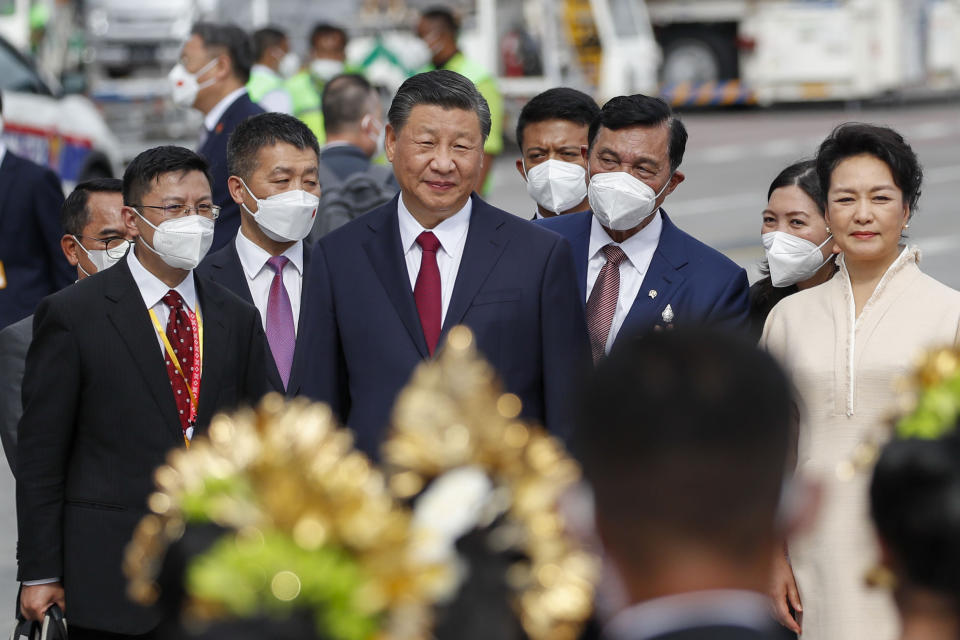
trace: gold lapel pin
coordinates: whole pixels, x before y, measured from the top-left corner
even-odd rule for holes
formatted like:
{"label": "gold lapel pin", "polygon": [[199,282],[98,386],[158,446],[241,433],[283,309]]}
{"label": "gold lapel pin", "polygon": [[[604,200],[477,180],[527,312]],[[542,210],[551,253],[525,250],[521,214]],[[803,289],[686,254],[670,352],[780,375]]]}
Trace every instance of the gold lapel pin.
{"label": "gold lapel pin", "polygon": [[657,297],[658,293],[655,289],[651,289],[648,293],[648,295],[651,299],[655,299]]}

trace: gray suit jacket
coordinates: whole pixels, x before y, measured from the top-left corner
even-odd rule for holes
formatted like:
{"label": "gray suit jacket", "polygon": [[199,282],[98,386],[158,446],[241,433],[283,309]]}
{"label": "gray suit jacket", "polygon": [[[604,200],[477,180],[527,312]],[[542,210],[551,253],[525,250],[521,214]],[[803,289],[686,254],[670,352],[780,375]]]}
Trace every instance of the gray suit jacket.
{"label": "gray suit jacket", "polygon": [[27,351],[32,339],[33,314],[0,330],[0,440],[12,472],[16,476],[15,464],[17,440],[17,425],[22,414],[21,389]]}

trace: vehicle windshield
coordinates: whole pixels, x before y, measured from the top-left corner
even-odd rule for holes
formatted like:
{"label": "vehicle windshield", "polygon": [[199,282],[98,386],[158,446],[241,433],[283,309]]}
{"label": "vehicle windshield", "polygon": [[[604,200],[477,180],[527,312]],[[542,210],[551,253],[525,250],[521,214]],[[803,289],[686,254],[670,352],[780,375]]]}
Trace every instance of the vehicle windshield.
{"label": "vehicle windshield", "polygon": [[51,92],[33,68],[28,64],[5,42],[0,39],[0,89],[7,91],[15,91],[42,94],[50,94]]}

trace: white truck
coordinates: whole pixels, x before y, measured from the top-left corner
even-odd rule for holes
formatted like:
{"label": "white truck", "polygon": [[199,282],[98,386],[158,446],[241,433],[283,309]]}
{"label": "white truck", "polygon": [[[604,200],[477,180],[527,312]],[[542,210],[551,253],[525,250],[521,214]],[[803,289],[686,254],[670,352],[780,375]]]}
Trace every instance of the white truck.
{"label": "white truck", "polygon": [[910,89],[936,90],[960,88],[960,52],[955,45],[960,35],[960,0],[646,0],[651,22],[663,53],[661,92],[676,105],[702,105],[753,102],[764,104],[788,101],[861,100]]}

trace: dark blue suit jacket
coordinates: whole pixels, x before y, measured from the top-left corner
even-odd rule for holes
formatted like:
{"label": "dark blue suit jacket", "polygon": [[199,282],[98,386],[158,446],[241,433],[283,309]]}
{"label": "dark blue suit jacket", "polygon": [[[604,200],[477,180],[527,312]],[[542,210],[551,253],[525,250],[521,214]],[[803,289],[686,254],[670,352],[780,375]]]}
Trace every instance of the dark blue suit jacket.
{"label": "dark blue suit jacket", "polygon": [[[746,332],[749,328],[749,286],[745,271],[724,255],[677,228],[661,208],[663,225],[658,245],[637,296],[617,337],[644,332],[659,326],[664,328],[663,314],[668,303],[673,309],[673,326],[706,325],[717,328]],[[587,211],[538,220],[536,224],[559,233],[568,239],[573,248],[577,281],[582,301],[586,301],[588,254],[593,212]]]}
{"label": "dark blue suit jacket", "polygon": [[64,197],[59,178],[50,170],[7,151],[0,166],[0,329],[33,313],[42,298],[76,281],[76,270],[69,265],[61,250],[60,242],[63,232],[60,222],[60,215]]}
{"label": "dark blue suit jacket", "polygon": [[[474,194],[472,213],[463,254],[441,335],[441,343],[452,326],[464,324],[473,330],[478,348],[495,367],[507,388],[522,399],[524,415],[540,421],[559,436],[569,433],[571,417],[567,406],[589,352],[583,306],[574,281],[574,267],[569,245],[560,237],[490,205]],[[407,382],[415,366],[429,355],[412,291],[400,239],[396,198],[323,237],[315,248],[311,272],[319,318],[316,335],[324,341],[315,348],[316,368],[304,385],[304,394],[333,403],[335,410],[356,433],[358,447],[376,457],[396,395]]]}
{"label": "dark blue suit jacket", "polygon": [[227,181],[229,177],[226,155],[229,136],[238,124],[247,118],[265,112],[262,108],[251,101],[245,92],[228,107],[213,130],[209,133],[198,151],[209,163],[214,203],[221,206],[221,212],[216,222],[214,238],[210,251],[217,251],[233,239],[240,225],[240,206],[233,201],[228,191]]}
{"label": "dark blue suit jacket", "polygon": [[[300,310],[298,324],[299,329],[288,386],[284,389],[276,364],[268,348],[266,360],[267,376],[271,388],[290,397],[299,395],[307,368],[308,361],[311,357],[308,346],[312,341],[312,335],[315,330],[314,314],[311,305],[312,301],[309,270],[312,250],[310,245],[304,242],[304,275],[302,283]],[[218,251],[208,255],[198,267],[196,272],[201,276],[210,279],[231,291],[250,305],[254,304],[236,248],[236,243],[232,241]]]}

